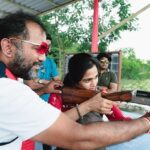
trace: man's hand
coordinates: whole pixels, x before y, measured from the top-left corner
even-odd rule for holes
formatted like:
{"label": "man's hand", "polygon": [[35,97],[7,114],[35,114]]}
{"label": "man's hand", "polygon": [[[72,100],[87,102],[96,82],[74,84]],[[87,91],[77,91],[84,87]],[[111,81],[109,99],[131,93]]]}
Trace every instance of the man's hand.
{"label": "man's hand", "polygon": [[[24,83],[29,86],[32,90],[35,90],[43,88],[44,84],[39,83],[38,80],[24,80]],[[49,81],[48,80],[48,82],[49,82]]]}
{"label": "man's hand", "polygon": [[54,81],[55,80],[51,80],[46,86],[45,84],[44,91],[46,93],[61,93],[60,87],[61,88],[63,84],[62,85],[62,81],[58,80]]}
{"label": "man's hand", "polygon": [[52,80],[50,81],[42,79],[39,79],[35,80],[27,80],[23,82],[26,84],[39,95],[42,95],[48,93],[61,93],[61,90],[60,89],[62,86],[63,85],[61,80],[54,80],[56,81]]}
{"label": "man's hand", "polygon": [[149,121],[150,123],[150,112],[146,112],[141,118],[147,118]]}

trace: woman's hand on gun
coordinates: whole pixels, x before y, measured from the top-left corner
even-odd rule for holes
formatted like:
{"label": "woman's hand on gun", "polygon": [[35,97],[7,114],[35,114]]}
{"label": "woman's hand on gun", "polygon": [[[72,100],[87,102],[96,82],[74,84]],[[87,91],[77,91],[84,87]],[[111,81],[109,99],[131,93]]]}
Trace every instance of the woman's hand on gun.
{"label": "woman's hand on gun", "polygon": [[104,98],[102,98],[100,93],[97,94],[91,98],[89,100],[85,102],[88,107],[90,110],[90,111],[94,111],[104,114],[112,114],[112,109],[113,105],[117,105],[120,103],[112,101]]}

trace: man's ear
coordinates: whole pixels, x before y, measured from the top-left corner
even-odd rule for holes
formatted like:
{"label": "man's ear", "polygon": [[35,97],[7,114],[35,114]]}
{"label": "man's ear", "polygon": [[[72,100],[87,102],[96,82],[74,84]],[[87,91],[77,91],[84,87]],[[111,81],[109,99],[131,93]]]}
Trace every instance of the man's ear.
{"label": "man's ear", "polygon": [[12,48],[12,44],[10,40],[6,38],[3,38],[0,42],[1,46],[1,50],[4,55],[8,57],[12,57],[12,51],[13,53]]}

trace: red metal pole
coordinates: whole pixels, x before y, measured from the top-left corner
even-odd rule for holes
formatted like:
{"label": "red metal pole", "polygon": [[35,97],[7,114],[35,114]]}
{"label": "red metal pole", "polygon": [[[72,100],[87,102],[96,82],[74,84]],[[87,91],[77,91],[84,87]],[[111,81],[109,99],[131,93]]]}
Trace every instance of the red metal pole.
{"label": "red metal pole", "polygon": [[98,18],[99,8],[98,4],[99,0],[94,0],[94,9],[93,20],[93,24],[92,37],[92,41],[91,52],[98,52]]}

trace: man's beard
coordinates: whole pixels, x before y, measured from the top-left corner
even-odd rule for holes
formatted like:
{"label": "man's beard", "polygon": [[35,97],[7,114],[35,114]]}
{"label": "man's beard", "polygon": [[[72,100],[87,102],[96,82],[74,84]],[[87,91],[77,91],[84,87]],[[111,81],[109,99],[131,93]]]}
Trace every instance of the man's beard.
{"label": "man's beard", "polygon": [[[28,74],[30,79],[37,79],[38,77],[38,69],[34,68],[38,65],[36,64],[35,63],[31,69],[30,69]],[[38,67],[40,65],[39,63]]]}
{"label": "man's beard", "polygon": [[31,79],[30,72],[32,70],[33,64],[29,64],[25,59],[23,56],[24,55],[21,51],[17,51],[15,55],[15,56],[14,60],[10,63],[9,62],[8,69],[17,77],[19,77],[24,79],[27,80]]}

